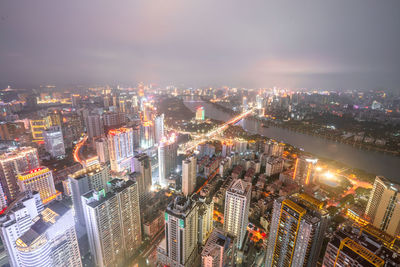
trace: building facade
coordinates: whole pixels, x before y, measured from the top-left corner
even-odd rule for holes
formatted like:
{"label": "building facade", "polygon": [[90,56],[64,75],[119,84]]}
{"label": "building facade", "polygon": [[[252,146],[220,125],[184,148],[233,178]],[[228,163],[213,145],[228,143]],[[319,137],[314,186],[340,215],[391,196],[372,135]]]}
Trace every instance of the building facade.
{"label": "building facade", "polygon": [[108,193],[103,189],[99,191],[90,191],[82,196],[83,207],[91,253],[94,259],[96,266],[124,266],[125,260],[130,258],[136,251],[141,244],[142,239],[138,187],[136,182],[130,180],[126,181],[119,179],[113,179],[108,184]]}
{"label": "building facade", "polygon": [[391,182],[387,179],[381,176],[377,176],[375,180],[367,206],[365,213],[370,220],[373,225],[378,228],[384,231],[393,236],[396,236],[400,234],[400,185]]}
{"label": "building facade", "polygon": [[131,172],[132,166],[132,159],[134,154],[133,139],[133,132],[131,128],[122,127],[114,130],[110,130],[108,134],[108,146],[111,166],[111,170],[115,172],[121,172],[126,171]]}
{"label": "building facade", "polygon": [[225,199],[224,222],[224,230],[230,234],[236,237],[237,243],[238,248],[241,248],[246,234],[248,222],[249,212],[251,197],[251,183],[245,181],[240,179],[234,179],[229,186],[226,191]]}
{"label": "building facade", "polygon": [[266,266],[275,266],[279,267],[284,266],[315,266],[320,252],[327,223],[328,214],[324,207],[323,203],[308,195],[302,193],[288,197],[282,197],[275,200],[273,206],[273,213],[271,223],[266,256]]}

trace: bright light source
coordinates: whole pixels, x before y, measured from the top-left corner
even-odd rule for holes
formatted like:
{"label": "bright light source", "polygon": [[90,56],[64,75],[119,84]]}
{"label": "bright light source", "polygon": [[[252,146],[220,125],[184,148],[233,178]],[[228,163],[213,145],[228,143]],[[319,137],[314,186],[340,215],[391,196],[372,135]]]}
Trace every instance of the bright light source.
{"label": "bright light source", "polygon": [[332,172],[327,171],[324,175],[325,177],[326,178],[330,180],[334,179],[335,178],[334,174],[330,173]]}
{"label": "bright light source", "polygon": [[321,171],[322,169],[322,167],[318,167],[320,166],[316,167],[316,171]]}

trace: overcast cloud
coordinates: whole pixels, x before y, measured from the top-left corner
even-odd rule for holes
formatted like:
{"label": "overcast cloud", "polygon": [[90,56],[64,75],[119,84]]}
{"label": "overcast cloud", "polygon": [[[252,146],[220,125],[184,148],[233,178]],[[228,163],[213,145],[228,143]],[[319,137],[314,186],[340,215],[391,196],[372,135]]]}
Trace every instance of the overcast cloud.
{"label": "overcast cloud", "polygon": [[166,84],[184,84],[188,86],[222,86],[267,87],[274,86],[337,89],[341,88],[350,89],[400,88],[400,1],[336,0],[269,1],[265,0],[145,0],[141,1],[127,0],[106,1],[102,0],[1,0],[0,5],[0,85],[35,86],[42,84],[72,85],[115,84],[134,84],[138,81]]}

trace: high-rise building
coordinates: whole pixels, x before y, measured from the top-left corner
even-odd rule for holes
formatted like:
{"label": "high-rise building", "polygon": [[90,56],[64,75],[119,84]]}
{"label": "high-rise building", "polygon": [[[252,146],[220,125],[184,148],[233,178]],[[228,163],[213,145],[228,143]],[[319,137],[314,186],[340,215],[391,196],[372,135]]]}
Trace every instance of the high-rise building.
{"label": "high-rise building", "polygon": [[227,233],[219,229],[214,229],[211,234],[206,243],[201,253],[201,267],[217,267],[234,266],[234,256],[236,248],[235,242],[235,238]]}
{"label": "high-rise building", "polygon": [[87,132],[90,139],[104,135],[104,130],[103,121],[100,115],[96,114],[91,114],[93,115],[88,115],[86,121],[87,124],[86,125]]}
{"label": "high-rise building", "polygon": [[133,165],[134,173],[138,184],[138,188],[140,200],[141,205],[142,203],[144,204],[146,199],[150,192],[152,184],[152,173],[151,162],[149,156],[144,153],[136,155],[133,159]]}
{"label": "high-rise building", "polygon": [[169,177],[175,170],[177,166],[177,150],[178,148],[175,135],[173,133],[170,138],[163,137],[159,145],[158,150],[159,175],[159,183],[162,185],[166,185],[168,181],[166,181]]}
{"label": "high-rise building", "polygon": [[37,216],[30,228],[21,236],[16,241],[16,247],[21,264],[19,266],[29,267],[38,266],[44,267],[59,266],[82,266],[78,242],[76,235],[73,217],[72,210],[60,202],[57,201],[52,203]]}
{"label": "high-rise building", "polygon": [[53,176],[52,172],[49,168],[45,167],[39,167],[18,175],[18,182],[21,192],[31,191],[35,191],[39,192],[43,204],[47,204],[57,198],[61,198],[61,192],[57,192],[55,188]]}
{"label": "high-rise building", "polygon": [[371,267],[382,266],[389,267],[400,266],[399,247],[398,242],[395,237],[393,237],[371,225],[367,225],[360,228],[353,226],[344,227],[338,230],[333,236],[327,246],[323,260],[322,266],[327,267],[356,266]]}
{"label": "high-rise building", "polygon": [[137,125],[132,128],[133,132],[133,143],[135,151],[139,149],[140,147],[140,139],[141,141],[140,132],[140,126]]}
{"label": "high-rise building", "polygon": [[115,130],[110,130],[108,134],[108,146],[111,166],[111,170],[115,172],[121,172],[126,171],[130,172],[132,168],[132,158],[134,154],[133,139],[133,132],[131,128],[125,128],[123,127]]}
{"label": "high-rise building", "polygon": [[318,160],[304,156],[301,156],[296,159],[293,176],[293,180],[297,181],[301,186],[306,186],[314,183],[316,166]]}
{"label": "high-rise building", "polygon": [[266,266],[315,266],[320,252],[327,223],[328,212],[324,209],[324,203],[308,195],[302,193],[288,197],[281,197],[275,200],[273,206],[273,211],[266,255]]}
{"label": "high-rise building", "polygon": [[194,192],[196,185],[196,181],[197,171],[196,173],[197,165],[197,159],[195,155],[193,155],[182,161],[182,191],[185,196],[189,196],[190,195]]}
{"label": "high-rise building", "polygon": [[391,182],[386,178],[381,176],[377,176],[375,180],[374,184],[367,206],[365,213],[370,219],[373,225],[378,228],[386,232],[391,235],[395,236],[400,235],[400,185]]}
{"label": "high-rise building", "polygon": [[281,157],[282,157],[284,150],[284,144],[276,142],[270,141],[268,141],[265,145],[264,149],[264,153],[268,155],[268,156]]}
{"label": "high-rise building", "polygon": [[71,97],[72,106],[74,107],[78,107],[80,105],[81,99],[79,94],[72,94]]}
{"label": "high-rise building", "polygon": [[83,206],[81,196],[85,193],[91,190],[100,190],[106,187],[107,182],[111,180],[109,165],[102,165],[98,164],[79,170],[68,177],[70,184],[69,186],[71,190],[72,200],[74,207],[75,213],[75,217],[76,221],[82,225],[85,225]]}
{"label": "high-rise building", "polygon": [[98,156],[100,164],[101,163],[105,163],[109,162],[109,153],[107,139],[105,138],[99,138],[95,140],[96,152]]}
{"label": "high-rise building", "polygon": [[203,121],[205,118],[205,111],[203,106],[199,107],[196,110],[196,120],[201,121]]}
{"label": "high-rise building", "polygon": [[273,157],[275,156],[271,156],[267,158],[266,163],[266,175],[269,176],[282,172],[283,168],[284,162],[283,158]]}
{"label": "high-rise building", "polygon": [[194,195],[192,198],[193,200],[197,200],[197,204],[199,208],[198,211],[198,243],[202,245],[204,245],[212,231],[214,227],[213,222],[214,203],[212,199],[212,197],[207,197]]}
{"label": "high-rise building", "polygon": [[140,147],[143,149],[147,149],[153,146],[155,141],[155,130],[154,123],[151,121],[145,121],[141,124],[140,129],[140,136],[141,140],[140,141]]}
{"label": "high-rise building", "polygon": [[16,150],[12,152],[3,154],[0,157],[0,180],[2,189],[4,193],[4,199],[0,200],[2,202],[9,203],[16,198],[20,190],[18,184],[18,174],[40,167],[38,154],[36,148],[28,147],[24,147]]}
{"label": "high-rise building", "polygon": [[46,151],[53,157],[55,158],[64,157],[65,155],[65,149],[63,136],[62,131],[60,126],[51,126],[50,129],[43,131],[43,135],[45,144]]}
{"label": "high-rise building", "polygon": [[243,242],[246,234],[248,222],[248,217],[250,205],[251,197],[251,183],[245,181],[240,179],[234,179],[226,190],[225,202],[224,219],[224,230],[229,233],[236,237],[237,243],[238,248],[241,248]]}
{"label": "high-rise building", "polygon": [[9,262],[11,266],[21,266],[21,261],[16,247],[16,243],[17,239],[21,236],[27,231],[33,223],[33,219],[43,210],[43,206],[40,197],[39,193],[25,192],[20,198],[14,201],[13,205],[0,216],[0,223],[1,239],[7,253]]}
{"label": "high-rise building", "polygon": [[195,259],[198,254],[197,250],[198,224],[198,205],[189,198],[178,196],[168,205],[165,214],[165,244],[161,244],[166,248],[159,250],[158,259],[160,263],[171,266],[188,267],[193,265]]}
{"label": "high-rise building", "polygon": [[109,192],[106,193],[104,189],[99,191],[90,191],[82,196],[86,224],[90,248],[96,266],[124,266],[125,260],[130,258],[136,251],[140,245],[142,240],[138,190],[137,183],[131,180],[126,181],[119,179],[114,179],[108,182]]}
{"label": "high-rise building", "polygon": [[36,119],[30,120],[30,124],[31,128],[32,136],[33,141],[36,142],[43,141],[44,139],[43,135],[43,131],[47,129],[51,126],[51,121],[50,116],[47,116],[41,119]]}
{"label": "high-rise building", "polygon": [[154,121],[155,127],[155,141],[158,145],[162,139],[164,135],[164,114],[161,114],[155,117],[155,123]]}

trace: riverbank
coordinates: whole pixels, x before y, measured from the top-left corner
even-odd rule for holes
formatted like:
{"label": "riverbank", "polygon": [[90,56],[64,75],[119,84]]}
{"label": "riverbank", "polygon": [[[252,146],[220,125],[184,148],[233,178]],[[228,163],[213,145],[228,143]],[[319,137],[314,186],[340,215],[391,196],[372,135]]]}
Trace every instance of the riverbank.
{"label": "riverbank", "polygon": [[[256,134],[289,144],[301,151],[305,151],[318,157],[338,162],[338,165],[354,170],[361,170],[365,175],[369,177],[366,181],[372,181],[375,174],[382,175],[395,182],[400,182],[400,178],[398,174],[398,169],[400,165],[400,157],[396,157],[389,154],[380,153],[373,151],[361,150],[350,145],[344,144],[327,139],[296,132],[285,129],[272,126],[268,128],[261,127],[259,122],[253,119],[245,119],[237,123],[241,126],[248,132],[252,134]],[[202,101],[198,98],[192,96],[185,99],[185,105],[193,111],[197,106],[201,105],[205,106],[206,116],[222,121],[227,121],[232,118],[232,115],[224,112],[220,109],[218,109],[211,103]]]}
{"label": "riverbank", "polygon": [[[347,145],[349,145],[357,149],[369,151],[374,151],[398,157],[400,157],[400,151],[396,150],[390,150],[384,147],[366,143],[362,142],[357,142],[349,138],[343,138],[343,132],[335,131],[327,129],[324,132],[319,129],[313,129],[311,126],[307,127],[303,125],[292,125],[288,123],[283,122],[279,122],[271,120],[263,119],[254,116],[246,119],[250,120],[253,119],[264,125],[264,127],[275,127],[284,129],[298,133],[305,134],[317,137]],[[231,114],[233,116],[239,114],[239,113],[216,102],[212,102],[208,99],[204,97],[201,97],[201,100],[206,102],[212,105],[219,110],[223,112]]]}

